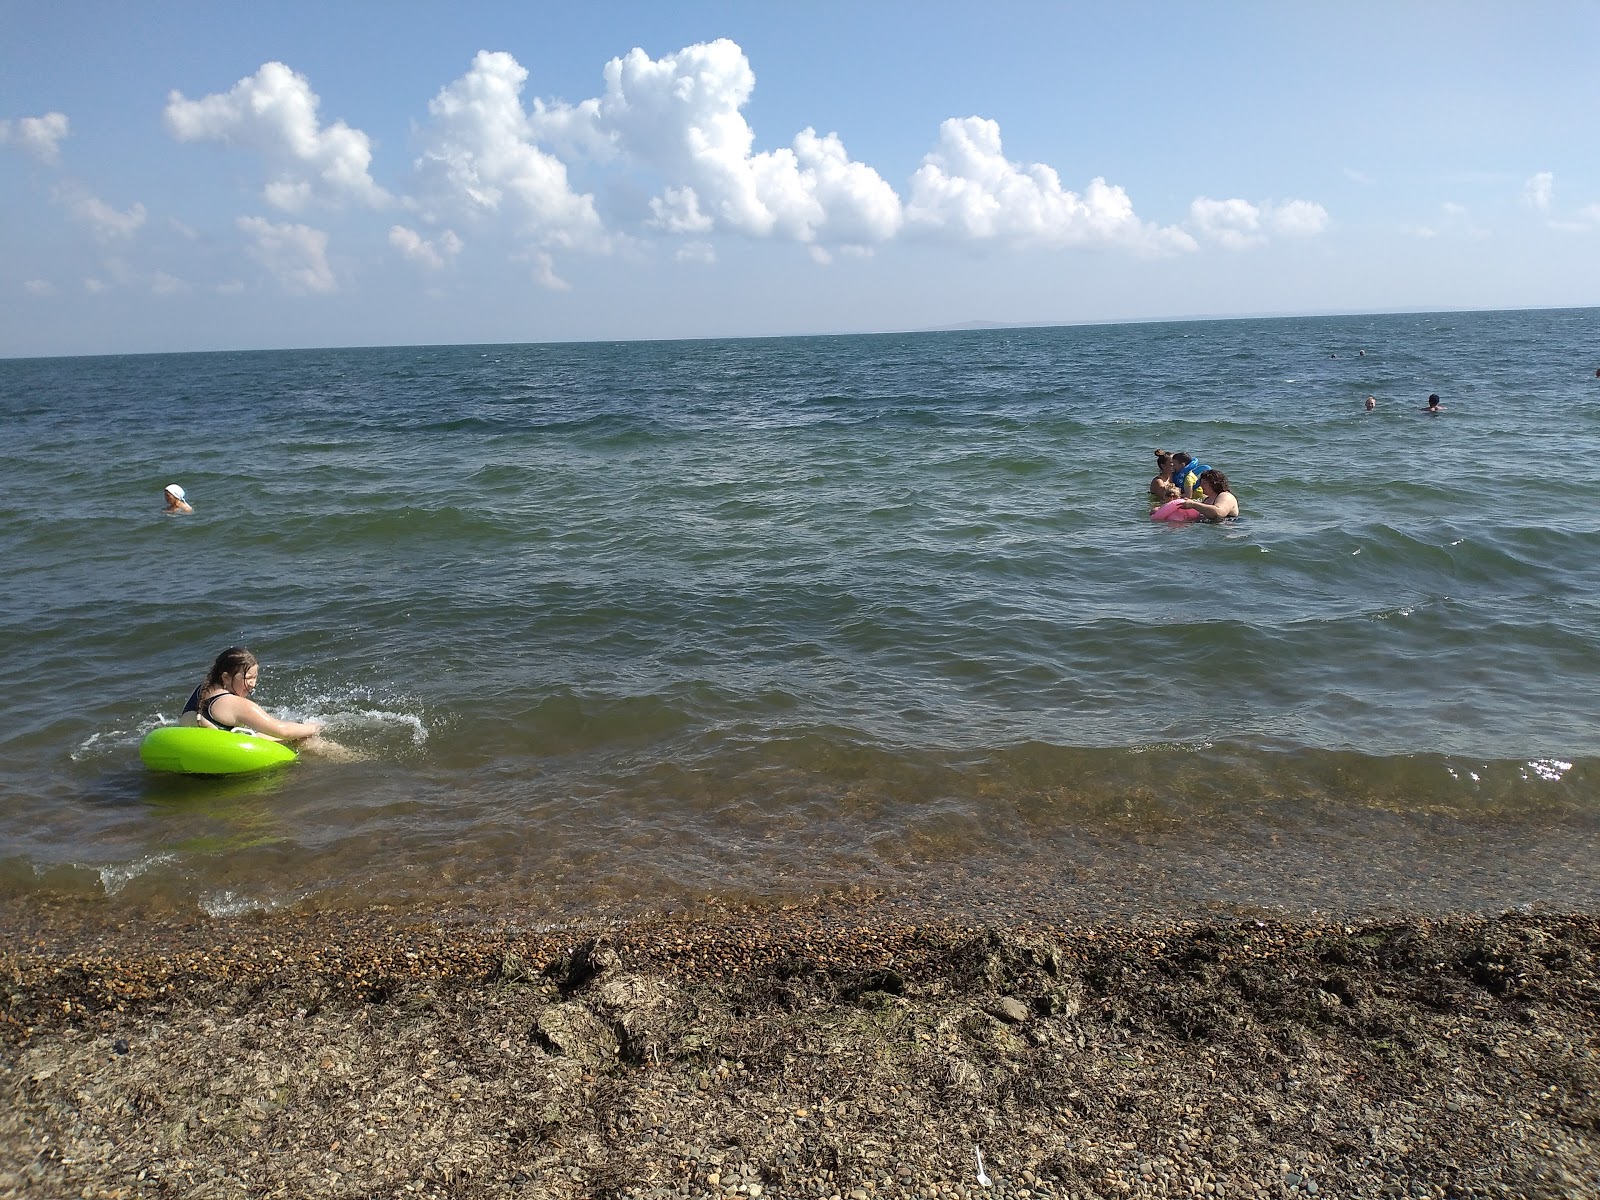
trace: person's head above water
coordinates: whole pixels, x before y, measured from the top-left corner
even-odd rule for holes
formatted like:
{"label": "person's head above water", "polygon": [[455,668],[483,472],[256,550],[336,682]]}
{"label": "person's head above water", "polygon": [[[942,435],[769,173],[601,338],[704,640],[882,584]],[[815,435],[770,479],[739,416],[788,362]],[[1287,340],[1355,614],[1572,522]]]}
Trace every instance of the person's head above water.
{"label": "person's head above water", "polygon": [[1435,408],[1440,406],[1440,396],[1436,393],[1428,395],[1427,406],[1430,408]]}
{"label": "person's head above water", "polygon": [[1376,406],[1376,401],[1374,396],[1370,395],[1366,398],[1364,407],[1368,411],[1374,410]]}
{"label": "person's head above water", "polygon": [[169,497],[178,500],[183,500],[185,497],[185,491],[180,485],[174,484],[167,484],[164,489],[164,494]]}
{"label": "person's head above water", "polygon": [[1175,452],[1171,457],[1173,464],[1177,467],[1186,467],[1193,461],[1192,457],[1186,452]]}
{"label": "person's head above water", "polygon": [[243,647],[229,647],[220,653],[214,661],[206,678],[204,689],[221,688],[234,694],[248,696],[254,689],[259,678],[259,662],[252,653]]}
{"label": "person's head above water", "polygon": [[1202,487],[1214,494],[1218,494],[1230,491],[1229,483],[1224,473],[1212,467],[1201,474],[1198,481]]}

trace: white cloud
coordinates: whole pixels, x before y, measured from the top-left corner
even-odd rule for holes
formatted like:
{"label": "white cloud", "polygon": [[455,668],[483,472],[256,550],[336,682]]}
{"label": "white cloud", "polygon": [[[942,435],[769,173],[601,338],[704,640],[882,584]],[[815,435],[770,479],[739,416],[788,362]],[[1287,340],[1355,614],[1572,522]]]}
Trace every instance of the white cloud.
{"label": "white cloud", "polygon": [[74,217],[88,226],[95,237],[102,242],[129,239],[145,223],[147,213],[142,203],[135,202],[127,212],[119,212],[90,193],[80,185],[73,183],[64,183],[56,186],[52,194],[55,201],[67,207]]}
{"label": "white cloud", "polygon": [[59,143],[70,133],[70,121],[61,112],[51,112],[39,117],[26,117],[13,120],[0,120],[0,144],[14,143],[43,163],[55,166],[59,161]]}
{"label": "white cloud", "polygon": [[1330,216],[1322,205],[1307,201],[1268,202],[1259,206],[1239,198],[1219,201],[1199,196],[1190,205],[1189,225],[1203,238],[1229,249],[1239,250],[1265,244],[1271,235],[1290,236],[1311,236],[1324,232]]}
{"label": "white cloud", "polygon": [[1329,222],[1329,214],[1322,205],[1302,200],[1292,200],[1279,203],[1270,202],[1263,206],[1265,222],[1271,232],[1283,236],[1314,236],[1325,231]]}
{"label": "white cloud", "polygon": [[716,253],[714,247],[709,243],[700,241],[686,243],[678,248],[674,255],[675,261],[709,265],[716,262]]}
{"label": "white cloud", "polygon": [[538,147],[520,97],[528,73],[507,52],[478,52],[468,73],[440,91],[429,106],[432,121],[423,134],[425,148],[416,165],[426,183],[450,205],[462,205],[481,217],[510,210],[522,233],[541,244],[606,249],[605,233],[591,196],[578,194],[569,185],[566,164]]}
{"label": "white cloud", "polygon": [[836,244],[877,243],[895,236],[904,221],[901,201],[893,188],[870,167],[851,160],[838,136],[803,129],[786,149],[754,151],[755,134],[741,112],[754,90],[754,74],[742,49],[728,38],[690,46],[654,61],[640,48],[606,64],[604,95],[576,106],[539,107],[532,124],[546,137],[584,147],[600,147],[602,156],[620,155],[655,172],[667,182],[662,194],[651,200],[652,226],[667,232],[702,234],[718,229],[754,236]]}
{"label": "white cloud", "polygon": [[217,294],[227,296],[240,294],[246,290],[245,284],[241,281],[234,280],[222,283],[216,286],[215,290]]}
{"label": "white cloud", "polygon": [[1489,236],[1489,230],[1474,223],[1468,208],[1456,202],[1446,202],[1441,205],[1438,219],[1430,224],[1416,227],[1409,231],[1415,236],[1424,239],[1444,237],[1466,240],[1481,240]]}
{"label": "white cloud", "polygon": [[1367,173],[1356,168],[1347,167],[1343,169],[1344,175],[1353,182],[1366,186],[1372,185],[1377,181],[1374,177]]}
{"label": "white cloud", "polygon": [[1243,249],[1264,243],[1267,239],[1262,229],[1261,211],[1257,206],[1239,198],[1219,201],[1199,196],[1191,203],[1189,223],[1201,236],[1229,249]]}
{"label": "white cloud", "polygon": [[432,270],[439,270],[458,255],[463,245],[460,238],[451,230],[445,230],[435,242],[428,241],[415,231],[404,226],[394,225],[389,232],[389,243],[399,249],[407,259]]}
{"label": "white cloud", "polygon": [[[1198,245],[1188,230],[1140,220],[1125,190],[1096,177],[1081,194],[1065,189],[1051,166],[1010,162],[1003,154],[998,124],[975,117],[944,122],[938,144],[912,178],[905,201],[872,167],[851,159],[839,135],[805,128],[784,148],[761,152],[743,111],[752,97],[756,78],[744,51],[730,39],[718,39],[656,58],[637,48],[605,65],[602,95],[574,104],[522,99],[529,73],[507,52],[480,51],[468,71],[434,97],[416,166],[428,204],[422,214],[440,220],[442,210],[470,213],[477,220],[510,219],[534,249],[618,250],[626,235],[606,233],[591,195],[577,192],[566,161],[583,158],[589,167],[643,172],[657,180],[642,223],[650,230],[689,238],[694,246],[674,253],[689,261],[716,257],[698,247],[714,232],[787,239],[812,247],[812,259],[826,264],[842,253],[863,253],[910,230],[927,236],[1045,247],[1109,246],[1149,255],[1193,251]],[[1247,231],[1216,217],[1210,224],[1225,241],[1316,233],[1327,227],[1327,210],[1308,201],[1251,207],[1253,224]],[[397,249],[427,266],[446,256],[409,231],[390,235]]]}
{"label": "white cloud", "polygon": [[552,291],[568,291],[571,285],[556,274],[552,257],[548,252],[538,251],[530,257],[533,264],[533,277],[540,286]]}
{"label": "white cloud", "polygon": [[190,290],[189,285],[184,281],[165,272],[157,271],[150,278],[150,289],[153,294],[159,296],[171,295]]}
{"label": "white cloud", "polygon": [[975,241],[1001,240],[1016,244],[1052,246],[1114,245],[1148,255],[1194,250],[1194,239],[1180,228],[1159,226],[1139,220],[1125,191],[1096,177],[1081,196],[1062,187],[1057,171],[1043,164],[1016,164],[1004,157],[998,123],[970,116],[942,123],[939,142],[913,176],[906,211],[909,226],[926,232]]}
{"label": "white cloud", "polygon": [[691,187],[670,187],[660,196],[651,199],[650,204],[653,216],[649,224],[670,233],[709,233],[715,228],[715,222],[700,210],[698,196]]}
{"label": "white cloud", "polygon": [[375,207],[387,205],[391,198],[368,174],[372,158],[368,135],[339,121],[323,128],[316,115],[320,101],[305,78],[279,62],[267,62],[255,74],[239,81],[231,91],[189,101],[179,91],[171,91],[164,115],[169,132],[180,141],[214,141],[247,147],[261,154],[274,174],[263,189],[268,202],[284,211],[298,212],[314,199],[336,205],[348,201]]}
{"label": "white cloud", "polygon": [[44,297],[54,295],[56,288],[48,281],[40,279],[29,279],[22,284],[23,289],[28,295]]}
{"label": "white cloud", "polygon": [[1569,219],[1547,218],[1545,224],[1550,228],[1559,232],[1570,233],[1588,233],[1600,224],[1600,204],[1592,204],[1579,209]]}
{"label": "white cloud", "polygon": [[84,279],[84,287],[87,292],[97,295],[102,294],[110,290],[110,284],[98,278],[92,277]]}
{"label": "white cloud", "polygon": [[249,253],[273,274],[284,288],[291,293],[323,293],[337,290],[337,283],[326,258],[328,237],[326,233],[301,224],[274,224],[260,217],[240,217],[236,223],[239,230],[255,239]]}
{"label": "white cloud", "polygon": [[1552,172],[1546,171],[1535,174],[1526,181],[1522,197],[1525,203],[1538,212],[1546,213],[1550,210],[1553,200],[1554,176]]}

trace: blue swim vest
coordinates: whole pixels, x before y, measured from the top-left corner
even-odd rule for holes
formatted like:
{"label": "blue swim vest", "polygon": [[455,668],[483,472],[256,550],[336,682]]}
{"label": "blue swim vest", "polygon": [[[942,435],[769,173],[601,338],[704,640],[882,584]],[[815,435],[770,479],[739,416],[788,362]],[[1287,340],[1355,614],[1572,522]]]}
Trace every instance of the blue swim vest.
{"label": "blue swim vest", "polygon": [[1196,460],[1191,462],[1174,475],[1173,480],[1181,490],[1184,498],[1195,499],[1200,497],[1200,491],[1198,481],[1201,474],[1211,469],[1208,465]]}

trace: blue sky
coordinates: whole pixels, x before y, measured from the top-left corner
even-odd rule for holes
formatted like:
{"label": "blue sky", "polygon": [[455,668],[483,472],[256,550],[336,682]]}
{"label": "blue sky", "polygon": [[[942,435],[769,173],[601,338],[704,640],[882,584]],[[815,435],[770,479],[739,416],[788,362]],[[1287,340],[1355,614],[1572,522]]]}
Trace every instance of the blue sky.
{"label": "blue sky", "polygon": [[0,3],[0,356],[275,347],[729,336],[1256,314],[1587,305],[1600,302],[1600,171],[1592,148],[1600,100],[1600,7],[1589,3],[790,3],[424,4]]}

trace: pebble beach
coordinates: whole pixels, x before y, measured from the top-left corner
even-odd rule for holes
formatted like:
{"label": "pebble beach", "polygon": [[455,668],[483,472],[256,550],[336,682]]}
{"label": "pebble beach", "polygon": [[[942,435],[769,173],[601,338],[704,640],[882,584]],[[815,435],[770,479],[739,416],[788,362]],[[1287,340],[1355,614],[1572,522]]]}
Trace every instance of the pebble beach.
{"label": "pebble beach", "polygon": [[761,909],[716,909],[559,928],[537,927],[523,910],[296,914],[222,923],[173,912],[109,918],[100,906],[33,899],[8,902],[0,967],[0,1195],[111,1197],[218,1196],[728,1198],[1285,1196],[1582,1197],[1600,1193],[1600,1072],[1595,1061],[1600,919],[1550,912],[1333,922],[1279,920],[956,923],[860,894]]}

